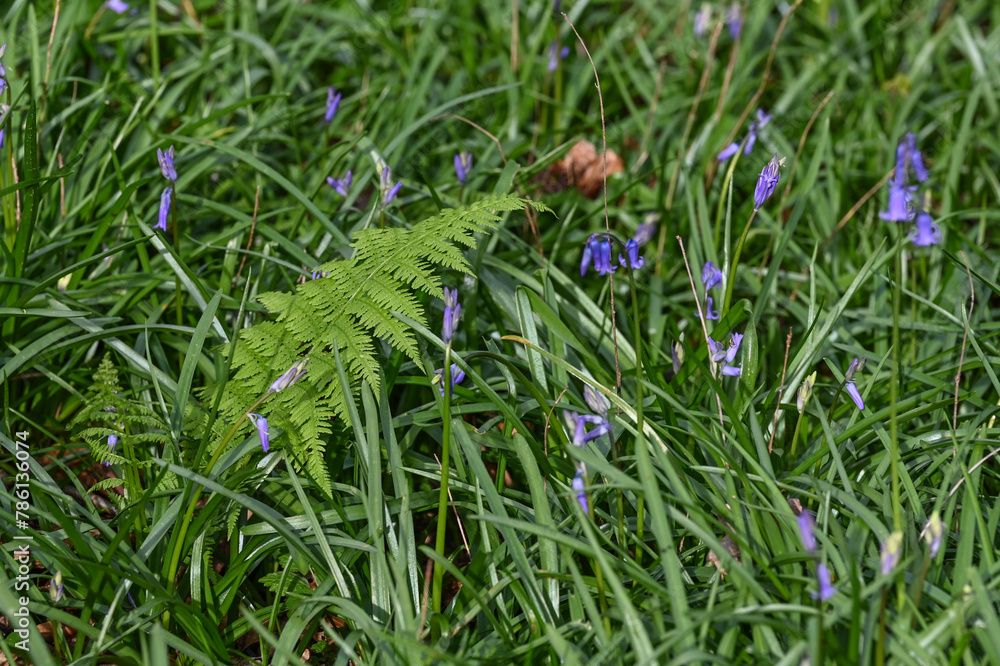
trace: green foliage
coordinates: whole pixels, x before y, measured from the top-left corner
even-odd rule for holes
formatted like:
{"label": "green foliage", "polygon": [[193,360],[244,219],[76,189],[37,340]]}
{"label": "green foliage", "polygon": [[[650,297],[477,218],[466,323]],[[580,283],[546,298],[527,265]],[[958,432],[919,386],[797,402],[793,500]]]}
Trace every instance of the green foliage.
{"label": "green foliage", "polygon": [[[406,228],[366,229],[355,234],[351,258],[326,263],[316,269],[325,276],[297,285],[293,292],[268,292],[257,297],[276,318],[242,330],[232,361],[233,379],[226,386],[220,412],[229,419],[236,419],[259,402],[272,382],[303,357],[309,358],[305,378],[269,397],[258,408],[272,427],[283,430],[293,460],[306,469],[322,488],[329,488],[329,475],[325,465],[323,436],[331,433],[331,418],[340,418],[350,424],[346,400],[355,400],[339,379],[336,357],[340,358],[351,389],[364,380],[378,394],[381,362],[376,344],[381,339],[419,365],[418,343],[412,330],[397,317],[397,313],[426,327],[427,321],[418,294],[439,298],[444,297],[436,270],[447,269],[470,273],[462,248],[475,248],[477,235],[494,228],[502,212],[521,210],[530,203],[509,195],[495,195],[458,209],[446,209],[436,216]],[[254,431],[249,422],[245,429],[248,435]]]}

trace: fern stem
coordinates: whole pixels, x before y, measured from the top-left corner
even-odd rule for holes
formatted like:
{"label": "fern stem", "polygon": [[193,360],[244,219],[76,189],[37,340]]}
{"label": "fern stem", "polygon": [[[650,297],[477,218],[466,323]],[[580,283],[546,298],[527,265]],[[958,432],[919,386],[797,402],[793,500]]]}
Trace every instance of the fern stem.
{"label": "fern stem", "polygon": [[437,528],[435,550],[439,557],[434,566],[432,590],[433,598],[433,610],[436,614],[441,612],[444,567],[440,564],[440,560],[444,555],[446,528],[450,457],[451,426],[450,421],[450,407],[452,388],[451,359],[451,345],[450,340],[445,349],[444,370],[442,374],[444,391],[443,408],[441,474],[437,521]]}

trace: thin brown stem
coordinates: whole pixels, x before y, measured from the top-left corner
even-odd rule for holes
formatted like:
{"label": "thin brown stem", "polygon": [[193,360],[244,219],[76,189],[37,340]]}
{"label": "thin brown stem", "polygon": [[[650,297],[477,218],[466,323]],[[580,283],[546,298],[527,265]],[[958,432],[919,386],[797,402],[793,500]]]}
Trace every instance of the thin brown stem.
{"label": "thin brown stem", "polygon": [[768,450],[769,454],[773,453],[773,444],[776,432],[782,397],[790,348],[793,335],[792,329],[790,326],[786,340],[786,345],[781,380],[779,388],[777,404],[772,425],[772,430],[769,442]]}

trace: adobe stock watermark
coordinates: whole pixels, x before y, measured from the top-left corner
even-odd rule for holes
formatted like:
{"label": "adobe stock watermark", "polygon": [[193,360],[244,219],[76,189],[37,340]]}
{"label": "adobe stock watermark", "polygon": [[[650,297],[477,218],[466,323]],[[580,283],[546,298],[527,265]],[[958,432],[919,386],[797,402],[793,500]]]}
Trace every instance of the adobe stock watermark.
{"label": "adobe stock watermark", "polygon": [[29,462],[30,454],[27,431],[18,431],[15,440],[15,483],[13,488],[16,529],[13,538],[18,543],[13,552],[14,569],[12,577],[15,581],[14,590],[17,595],[15,608],[11,612],[12,627],[20,640],[13,645],[18,649],[28,651],[29,628],[31,623],[28,607],[29,599],[27,595],[30,585],[29,577],[31,558],[30,544],[33,540],[33,535],[23,534],[28,528],[31,506]]}

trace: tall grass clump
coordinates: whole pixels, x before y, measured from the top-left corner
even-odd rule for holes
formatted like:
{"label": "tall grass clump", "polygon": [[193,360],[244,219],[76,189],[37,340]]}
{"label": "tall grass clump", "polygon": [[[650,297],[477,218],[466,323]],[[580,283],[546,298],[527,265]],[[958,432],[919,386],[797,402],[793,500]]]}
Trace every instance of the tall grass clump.
{"label": "tall grass clump", "polygon": [[554,2],[477,3],[121,2],[16,1],[0,9],[0,368],[4,413],[0,433],[0,651],[5,662],[41,664],[806,663],[1000,664],[997,319],[1000,273],[993,234],[1000,196],[999,11],[992,2]]}

